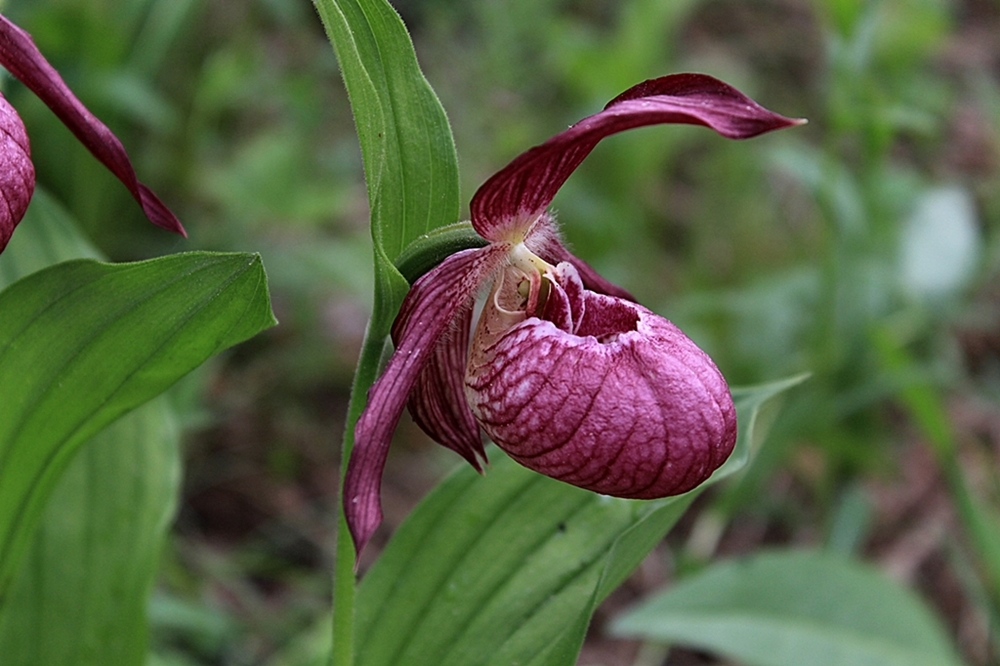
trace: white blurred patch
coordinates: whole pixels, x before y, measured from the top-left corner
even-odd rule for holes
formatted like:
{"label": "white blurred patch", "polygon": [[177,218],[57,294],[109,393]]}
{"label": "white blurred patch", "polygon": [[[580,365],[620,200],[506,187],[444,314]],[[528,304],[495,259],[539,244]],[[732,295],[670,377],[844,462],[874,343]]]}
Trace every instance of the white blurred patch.
{"label": "white blurred patch", "polygon": [[979,259],[981,242],[975,206],[971,196],[963,187],[951,186],[930,189],[918,198],[914,211],[904,225],[901,243],[901,279],[906,289],[915,295],[926,298],[937,298],[952,294],[966,285],[975,272]]}

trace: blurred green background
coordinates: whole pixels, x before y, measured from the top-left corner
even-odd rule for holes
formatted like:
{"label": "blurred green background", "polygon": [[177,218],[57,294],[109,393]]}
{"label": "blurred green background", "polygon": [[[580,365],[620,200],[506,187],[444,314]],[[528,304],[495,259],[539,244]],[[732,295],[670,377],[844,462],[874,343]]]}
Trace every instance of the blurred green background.
{"label": "blurred green background", "polygon": [[[601,636],[602,621],[620,605],[715,558],[775,545],[821,545],[869,559],[919,591],[940,613],[969,664],[997,663],[1000,592],[1000,391],[1000,3],[995,0],[599,0],[401,0],[394,3],[412,32],[418,55],[454,126],[465,202],[483,180],[523,150],[592,112],[635,82],[671,72],[700,71],[722,78],[781,114],[809,118],[809,125],[745,142],[729,142],[697,127],[645,128],[604,141],[561,191],[554,205],[574,251],[653,309],[673,320],[711,354],[732,384],[753,384],[808,370],[814,375],[786,400],[768,444],[742,479],[701,499],[680,527],[598,617],[581,664],[632,664],[636,646]],[[13,84],[9,96],[28,126],[39,179],[109,256],[121,260],[195,249],[260,251],[268,272],[279,326],[213,363],[172,393],[187,431],[185,496],[151,607],[156,664],[310,664],[325,635],[339,442],[349,382],[370,306],[370,247],[359,148],[333,53],[308,0],[7,0],[5,12],[26,29],[84,102],[121,136],[143,180],[177,211],[191,235],[187,242],[149,226],[125,190],[101,168],[37,100]],[[458,459],[404,422],[389,461],[383,494],[387,517],[368,558],[415,502]],[[671,664],[715,664],[704,655],[674,651]]]}

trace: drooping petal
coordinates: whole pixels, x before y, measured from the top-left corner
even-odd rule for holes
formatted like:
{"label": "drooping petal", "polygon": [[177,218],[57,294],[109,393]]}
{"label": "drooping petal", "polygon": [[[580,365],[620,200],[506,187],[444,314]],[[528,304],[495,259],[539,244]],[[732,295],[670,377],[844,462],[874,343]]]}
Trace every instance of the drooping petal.
{"label": "drooping petal", "polygon": [[35,179],[35,172],[30,157],[30,149],[27,135],[23,124],[17,113],[2,94],[0,94],[0,252],[6,247],[15,227],[23,217],[33,194]]}
{"label": "drooping petal", "polygon": [[358,552],[362,549],[382,519],[379,494],[381,479],[392,435],[409,396],[420,374],[455,317],[475,295],[482,283],[503,260],[508,248],[502,245],[492,245],[484,248],[467,250],[452,255],[414,283],[402,306],[392,333],[398,345],[385,370],[369,391],[368,403],[355,428],[355,442],[348,466],[343,492],[346,518]]}
{"label": "drooping petal", "polygon": [[455,317],[452,324],[439,341],[430,359],[421,372],[409,398],[408,407],[414,420],[434,441],[455,451],[468,461],[478,471],[482,471],[482,464],[487,461],[479,429],[464,397],[464,377],[467,358],[473,304],[471,300]]}
{"label": "drooping petal", "polygon": [[130,191],[150,221],[163,228],[186,236],[183,226],[176,217],[147,186],[139,182],[124,148],[116,136],[77,99],[58,73],[47,61],[38,49],[28,33],[0,14],[0,63],[46,104],[88,150],[114,174]]}
{"label": "drooping petal", "polygon": [[649,499],[682,493],[704,481],[728,456],[736,442],[735,412],[726,382],[710,358],[671,323],[639,305],[610,296],[586,292],[585,311],[574,335],[541,318],[529,317],[501,334],[474,338],[465,388],[473,412],[488,436],[517,461],[535,471],[596,492],[627,498]]}
{"label": "drooping petal", "polygon": [[765,132],[805,122],[787,118],[763,108],[734,88],[710,76],[699,74],[676,74],[646,81],[619,95],[600,112],[586,118],[542,144],[520,155],[480,187],[471,203],[472,223],[477,232],[489,240],[504,240],[513,232],[530,226],[534,219],[546,209],[560,187],[603,137],[637,127],[665,123],[693,124],[708,127],[728,138],[749,138]]}

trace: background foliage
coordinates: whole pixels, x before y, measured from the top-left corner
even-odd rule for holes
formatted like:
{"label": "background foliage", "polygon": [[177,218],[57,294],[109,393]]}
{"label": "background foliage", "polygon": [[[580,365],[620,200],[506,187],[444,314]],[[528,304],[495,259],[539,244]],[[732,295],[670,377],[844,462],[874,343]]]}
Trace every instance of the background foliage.
{"label": "background foliage", "polygon": [[[968,664],[986,664],[998,658],[1000,455],[1000,6],[988,0],[630,0],[511,0],[502,3],[410,0],[395,3],[412,32],[421,63],[450,117],[460,159],[463,203],[482,180],[522,150],[596,109],[635,81],[673,71],[700,70],[728,80],[774,110],[811,120],[807,127],[748,143],[730,143],[691,128],[643,129],[602,143],[554,202],[575,252],[674,321],[710,352],[733,384],[752,384],[810,370],[813,378],[790,394],[769,444],[745,473],[701,497],[668,541],[602,609],[580,663],[626,664],[655,653],[609,636],[604,621],[630,600],[697,572],[713,559],[779,545],[806,545],[865,558],[931,601]],[[187,243],[148,228],[132,202],[34,98],[9,85],[10,97],[29,127],[39,178],[109,257],[131,260],[186,249],[261,251],[281,326],[254,339],[174,392],[186,459],[184,499],[150,611],[157,662],[183,664],[307,664],[326,633],[336,455],[350,377],[371,303],[371,254],[360,152],[334,57],[311,5],[303,0],[8,0],[5,11],[26,28],[84,101],[121,135],[145,180],[175,207],[192,236]],[[435,480],[455,464],[455,457],[404,425],[389,461],[385,494],[387,523],[374,542],[379,545]],[[674,650],[669,663],[711,663],[702,655]]]}

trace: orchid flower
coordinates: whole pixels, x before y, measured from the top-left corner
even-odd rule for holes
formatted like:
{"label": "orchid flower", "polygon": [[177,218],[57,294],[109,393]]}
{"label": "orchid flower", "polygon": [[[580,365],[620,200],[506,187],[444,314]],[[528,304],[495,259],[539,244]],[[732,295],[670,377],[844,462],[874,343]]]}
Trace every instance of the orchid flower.
{"label": "orchid flower", "polygon": [[[664,123],[704,125],[729,138],[745,138],[800,123],[764,109],[732,87],[707,75],[679,74],[646,81],[621,94],[600,111],[517,157],[483,184],[471,201],[471,224],[486,246],[456,252],[414,282],[391,329],[395,352],[369,393],[367,405],[358,421],[344,485],[345,514],[358,553],[381,521],[380,485],[391,437],[406,403],[415,421],[434,441],[457,452],[479,471],[486,460],[481,431],[517,462],[540,473],[595,492],[623,498],[649,499],[684,493],[704,481],[732,453],[737,433],[735,409],[726,381],[711,359],[673,324],[635,302],[627,292],[605,280],[561,243],[548,207],[558,189],[602,138],[631,128]],[[490,287],[473,333],[472,321],[477,294]]]}
{"label": "orchid flower", "polygon": [[[124,148],[116,136],[77,99],[54,68],[50,65],[38,49],[29,34],[0,14],[0,64],[44,102],[73,133],[81,143],[127,187],[151,222],[165,229],[186,235],[181,223],[147,186],[139,182]],[[0,93],[0,252],[5,248],[16,226],[24,216],[34,190],[35,177],[26,130],[19,116],[4,96]]]}

